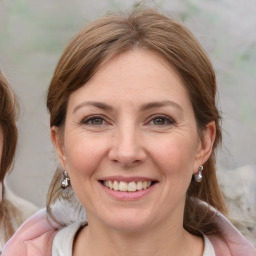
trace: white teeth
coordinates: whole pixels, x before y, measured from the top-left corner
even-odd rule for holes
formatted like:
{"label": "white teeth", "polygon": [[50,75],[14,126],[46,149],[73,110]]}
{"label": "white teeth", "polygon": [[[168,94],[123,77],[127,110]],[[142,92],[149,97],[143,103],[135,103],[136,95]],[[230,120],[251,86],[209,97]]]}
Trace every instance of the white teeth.
{"label": "white teeth", "polygon": [[119,184],[119,190],[121,191],[125,191],[123,192],[127,191],[127,187],[128,187],[126,182],[122,182],[122,180]]}
{"label": "white teeth", "polygon": [[103,184],[107,187],[116,191],[128,192],[126,191],[133,192],[138,191],[149,188],[152,184],[152,182],[150,181],[138,181],[137,183],[134,181],[128,183],[123,181],[117,182],[119,181],[114,181],[112,182],[111,180],[108,180],[103,182]]}
{"label": "white teeth", "polygon": [[135,182],[130,182],[128,185],[128,190],[129,192],[133,192],[137,190],[136,189],[137,187]]}
{"label": "white teeth", "polygon": [[119,185],[117,181],[114,181],[113,185],[113,189],[116,191],[120,190],[119,189]]}
{"label": "white teeth", "polygon": [[108,187],[111,189],[113,189],[113,185],[112,181],[108,181]]}
{"label": "white teeth", "polygon": [[143,189],[146,189],[147,187],[147,181],[143,181],[142,186]]}
{"label": "white teeth", "polygon": [[142,190],[143,186],[142,188],[142,181],[139,181],[137,184],[137,188],[136,186],[137,190]]}

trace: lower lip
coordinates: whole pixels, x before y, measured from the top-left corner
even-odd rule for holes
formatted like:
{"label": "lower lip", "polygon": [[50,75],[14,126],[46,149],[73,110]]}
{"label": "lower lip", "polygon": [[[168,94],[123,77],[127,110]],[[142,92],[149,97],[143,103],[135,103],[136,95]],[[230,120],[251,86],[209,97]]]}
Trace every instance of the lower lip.
{"label": "lower lip", "polygon": [[117,191],[110,189],[102,184],[103,183],[99,182],[101,186],[107,194],[108,194],[112,197],[118,200],[127,201],[137,200],[142,198],[149,194],[155,187],[156,184],[154,184],[150,187],[149,188],[138,191],[132,192],[125,192]]}

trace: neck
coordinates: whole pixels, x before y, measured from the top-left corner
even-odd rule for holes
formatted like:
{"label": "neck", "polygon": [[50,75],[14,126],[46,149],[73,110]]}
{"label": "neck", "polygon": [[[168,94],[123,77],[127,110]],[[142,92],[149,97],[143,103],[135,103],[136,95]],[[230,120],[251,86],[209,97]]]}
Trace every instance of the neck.
{"label": "neck", "polygon": [[175,256],[185,256],[202,255],[203,251],[203,244],[202,239],[192,235],[183,229],[182,225],[167,225],[165,223],[164,227],[159,225],[152,230],[146,229],[139,232],[124,232],[111,229],[100,229],[94,225],[89,225],[82,230],[74,244],[74,255],[79,256],[84,254],[93,256],[104,255],[108,255],[117,256],[121,255],[126,256],[130,255],[143,256]]}

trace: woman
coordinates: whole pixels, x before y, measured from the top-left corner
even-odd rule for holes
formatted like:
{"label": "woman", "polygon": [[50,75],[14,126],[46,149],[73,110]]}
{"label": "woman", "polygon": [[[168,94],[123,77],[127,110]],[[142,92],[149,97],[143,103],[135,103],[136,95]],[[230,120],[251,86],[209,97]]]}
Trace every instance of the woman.
{"label": "woman", "polygon": [[[50,188],[48,198],[47,213],[51,223],[55,223],[54,229],[45,219],[43,210],[27,222],[7,245],[4,255],[141,255],[211,256],[216,255],[256,255],[255,250],[225,218],[221,213],[226,213],[226,208],[216,178],[215,156],[216,150],[221,141],[220,115],[215,105],[216,85],[215,75],[211,64],[198,42],[184,26],[153,10],[140,9],[128,14],[115,14],[96,21],[81,31],[68,45],[58,63],[48,91],[47,106],[50,113],[51,138],[57,152],[62,169],[62,174],[57,170]],[[73,221],[69,216],[63,216],[69,209],[77,214]],[[87,221],[83,215],[83,209],[86,209]]]}
{"label": "woman", "polygon": [[0,231],[0,249],[1,251],[4,245],[13,234],[20,225],[31,215],[37,211],[37,208],[30,203],[16,196],[8,189],[4,185],[4,180],[8,172],[12,166],[16,147],[18,134],[17,133],[16,120],[18,109],[16,98],[13,91],[7,81],[3,75],[0,70]]}

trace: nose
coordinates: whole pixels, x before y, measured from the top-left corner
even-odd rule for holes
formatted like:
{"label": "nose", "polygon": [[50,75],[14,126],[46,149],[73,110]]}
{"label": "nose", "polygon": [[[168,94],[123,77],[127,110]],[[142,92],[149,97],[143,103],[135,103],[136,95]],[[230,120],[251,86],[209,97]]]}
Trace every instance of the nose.
{"label": "nose", "polygon": [[118,163],[123,166],[128,168],[136,166],[145,161],[146,157],[146,150],[144,149],[142,140],[141,135],[139,131],[137,131],[135,127],[127,127],[127,126],[123,128],[119,128],[115,133],[113,139],[111,148],[109,152],[109,159],[114,162]]}

